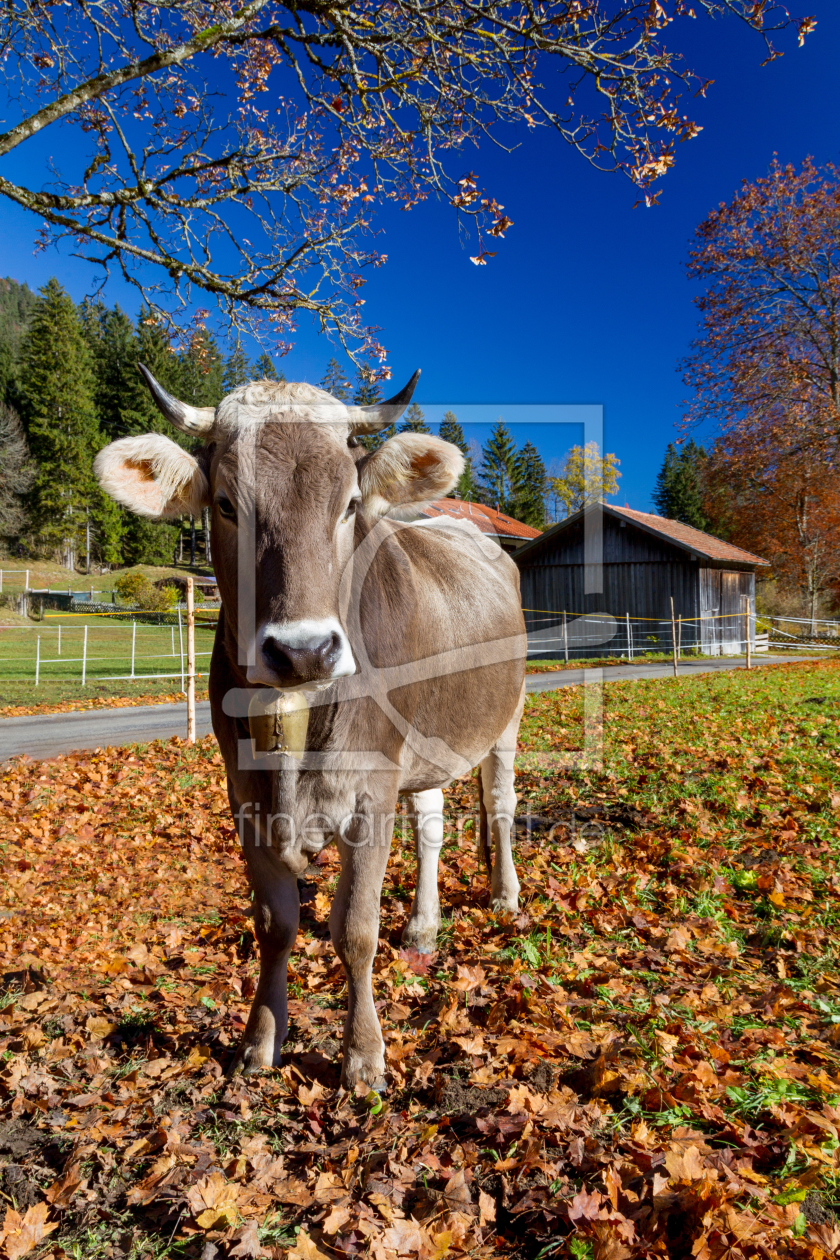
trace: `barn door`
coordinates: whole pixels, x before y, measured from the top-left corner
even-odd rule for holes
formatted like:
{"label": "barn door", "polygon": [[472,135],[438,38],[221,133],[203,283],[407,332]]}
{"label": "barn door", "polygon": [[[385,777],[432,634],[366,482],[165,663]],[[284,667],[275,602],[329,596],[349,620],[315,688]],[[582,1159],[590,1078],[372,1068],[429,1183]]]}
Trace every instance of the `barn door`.
{"label": "barn door", "polygon": [[721,584],[720,617],[717,623],[720,627],[721,655],[737,655],[742,650],[743,628],[742,593],[743,575],[739,572],[720,572]]}
{"label": "barn door", "polygon": [[702,654],[714,656],[720,655],[721,636],[719,619],[721,596],[720,570],[701,569],[699,574],[700,584],[700,641]]}

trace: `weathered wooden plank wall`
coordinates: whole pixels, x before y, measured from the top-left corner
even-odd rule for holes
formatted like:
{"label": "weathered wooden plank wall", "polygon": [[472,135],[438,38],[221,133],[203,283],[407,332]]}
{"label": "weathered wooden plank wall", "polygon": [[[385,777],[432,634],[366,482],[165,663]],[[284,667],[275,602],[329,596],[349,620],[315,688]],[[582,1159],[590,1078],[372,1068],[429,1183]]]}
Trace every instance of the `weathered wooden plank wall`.
{"label": "weathered wooden plank wall", "polygon": [[[743,637],[741,595],[751,595],[753,609],[755,580],[753,572],[726,571],[694,558],[687,551],[605,514],[603,518],[603,543],[602,592],[584,594],[584,532],[582,520],[517,560],[520,569],[522,602],[529,631],[560,627],[564,610],[569,618],[601,613],[616,617],[615,634],[599,647],[571,648],[571,656],[610,654],[626,650],[625,614],[648,621],[633,626],[635,650],[663,650],[671,647],[671,597],[676,616],[694,620],[696,624],[683,630],[683,647],[690,647],[699,639],[706,651],[720,651],[722,643],[732,643]],[[727,615],[724,621],[701,621],[701,613],[711,614],[713,609]]]}

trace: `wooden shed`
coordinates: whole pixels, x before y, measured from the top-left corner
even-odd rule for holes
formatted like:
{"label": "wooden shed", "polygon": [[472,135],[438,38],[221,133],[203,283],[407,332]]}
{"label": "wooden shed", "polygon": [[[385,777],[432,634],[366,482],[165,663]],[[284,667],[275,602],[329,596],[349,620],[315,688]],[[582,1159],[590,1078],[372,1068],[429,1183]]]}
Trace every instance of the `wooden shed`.
{"label": "wooden shed", "polygon": [[698,648],[709,655],[734,654],[742,650],[745,637],[744,595],[749,598],[751,639],[755,633],[755,572],[769,562],[706,533],[667,518],[607,504],[594,504],[556,525],[512,553],[521,574],[521,595],[529,632],[529,656],[559,656],[561,643],[568,646],[570,656],[594,656],[637,651],[663,650],[671,646],[671,597],[676,617],[682,619],[682,649]]}

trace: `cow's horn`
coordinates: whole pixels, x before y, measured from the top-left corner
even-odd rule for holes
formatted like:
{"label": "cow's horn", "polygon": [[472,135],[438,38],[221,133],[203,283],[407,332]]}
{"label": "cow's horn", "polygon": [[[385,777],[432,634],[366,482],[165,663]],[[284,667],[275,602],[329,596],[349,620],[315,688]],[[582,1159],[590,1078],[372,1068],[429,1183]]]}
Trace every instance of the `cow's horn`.
{"label": "cow's horn", "polygon": [[351,434],[355,435],[376,433],[396,422],[400,417],[410,402],[421,373],[418,369],[401,391],[387,401],[365,406],[348,407],[350,414]]}
{"label": "cow's horn", "polygon": [[215,421],[215,409],[211,407],[195,407],[187,405],[170,395],[157,381],[144,364],[138,362],[137,366],[146,383],[159,410],[166,419],[182,432],[197,436],[203,436],[209,433]]}

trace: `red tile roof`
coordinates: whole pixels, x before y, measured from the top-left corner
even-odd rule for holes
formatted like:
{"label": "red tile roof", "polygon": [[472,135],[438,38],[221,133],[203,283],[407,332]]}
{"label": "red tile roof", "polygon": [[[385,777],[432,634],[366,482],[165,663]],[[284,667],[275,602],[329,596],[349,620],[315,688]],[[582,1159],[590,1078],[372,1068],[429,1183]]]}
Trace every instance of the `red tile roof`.
{"label": "red tile roof", "polygon": [[612,504],[607,504],[610,510],[684,546],[712,559],[768,566],[769,562],[755,555],[678,521]]}
{"label": "red tile roof", "polygon": [[472,521],[482,533],[505,538],[514,538],[524,541],[540,537],[541,531],[516,520],[486,505],[464,501],[453,498],[444,498],[428,505],[421,515],[432,518],[445,516]]}

